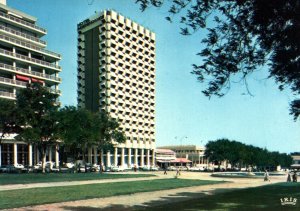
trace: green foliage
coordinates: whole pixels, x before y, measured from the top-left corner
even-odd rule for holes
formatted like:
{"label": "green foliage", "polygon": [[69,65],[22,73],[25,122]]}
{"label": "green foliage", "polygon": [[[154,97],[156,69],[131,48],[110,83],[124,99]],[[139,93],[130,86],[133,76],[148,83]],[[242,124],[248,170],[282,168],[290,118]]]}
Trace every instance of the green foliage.
{"label": "green foliage", "polygon": [[46,146],[53,143],[57,141],[57,129],[58,129],[56,117],[57,116],[58,106],[56,102],[58,96],[49,92],[46,88],[38,84],[29,84],[26,89],[21,89],[17,96],[17,104],[16,102],[17,109],[17,117],[18,125],[22,125],[22,129],[19,133],[16,139],[29,143],[33,143],[39,146]]}
{"label": "green foliage", "polygon": [[116,121],[111,119],[107,114],[103,112],[99,112],[93,113],[85,109],[68,106],[61,109],[58,114],[59,130],[60,138],[63,142],[60,144],[63,146],[67,146],[70,148],[74,158],[75,159],[78,154],[86,151],[87,147],[93,146],[97,146],[101,150],[111,149],[113,146],[113,141],[116,143],[121,143],[125,141],[125,138],[122,131],[119,129],[119,125]]}
{"label": "green foliage", "polygon": [[74,160],[77,159],[78,154],[84,152],[89,145],[90,147],[93,143],[92,137],[93,119],[93,114],[86,110],[82,109],[78,109],[73,106],[66,106],[60,110],[57,117],[59,124],[59,136],[62,141],[61,146],[62,148],[66,146],[70,148],[71,153],[73,156]]}
{"label": "green foliage", "polygon": [[1,99],[0,100],[0,129],[1,133],[0,142],[0,144],[2,140],[7,134],[14,133],[18,132],[19,128],[16,123],[16,106],[15,102],[11,100]]}
{"label": "green foliage", "polygon": [[58,110],[58,106],[56,101],[58,96],[49,92],[46,88],[37,83],[32,84],[28,84],[26,89],[21,89],[17,95],[16,110],[17,119],[17,123],[21,128],[16,137],[16,139],[27,143],[31,143],[36,145],[41,153],[42,157],[43,168],[43,172],[45,172],[45,155],[47,146],[51,145],[57,142],[58,138],[58,123],[56,118]]}
{"label": "green foliage", "polygon": [[[299,17],[300,5],[299,1],[289,0],[211,0],[195,1],[197,0],[171,0],[167,1],[159,0],[136,0],[135,2],[140,4],[142,12],[151,5],[156,7],[160,7],[165,4],[169,7],[167,20],[172,22],[176,15],[180,15],[181,34],[186,35],[191,35],[203,28],[207,29],[208,35],[201,41],[205,46],[198,54],[201,58],[200,64],[193,64],[193,68],[192,73],[196,76],[198,81],[207,83],[207,87],[203,92],[207,97],[215,96],[223,96],[230,88],[232,80],[239,81],[244,84],[248,93],[251,94],[248,88],[247,78],[262,66],[268,66],[269,77],[274,78],[278,85],[280,90],[288,88],[296,95],[300,95],[300,73],[299,69],[300,65],[300,21]],[[291,103],[291,112],[296,119],[299,115],[300,105],[298,99]],[[209,28],[206,24],[208,20],[213,20],[213,25]]]}
{"label": "green foliage", "polygon": [[271,167],[274,168],[279,165],[285,167],[289,167],[292,163],[292,157],[284,153],[274,152],[270,152],[265,149],[248,145],[235,141],[231,141],[227,139],[220,139],[215,141],[209,141],[206,146],[205,156],[207,156],[210,161],[216,162],[219,164],[223,161],[227,161],[233,165],[233,166],[237,166],[241,167],[243,165],[261,168]]}

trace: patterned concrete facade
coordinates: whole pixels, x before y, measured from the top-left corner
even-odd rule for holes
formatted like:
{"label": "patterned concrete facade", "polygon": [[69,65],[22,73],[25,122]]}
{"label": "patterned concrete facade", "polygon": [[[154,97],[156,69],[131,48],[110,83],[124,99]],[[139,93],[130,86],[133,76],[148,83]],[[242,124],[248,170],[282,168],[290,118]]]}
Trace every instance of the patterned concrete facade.
{"label": "patterned concrete facade", "polygon": [[[155,34],[137,23],[113,11],[102,11],[78,24],[78,106],[94,111],[102,110],[107,112],[110,116],[118,121],[126,136],[126,143],[117,145],[114,154],[116,160],[119,155],[120,161],[118,162],[114,160],[112,163],[123,166],[130,166],[134,165],[141,166],[148,165],[146,166],[154,165],[155,133]],[[106,162],[109,167],[110,162]],[[108,157],[107,161],[112,160]]]}

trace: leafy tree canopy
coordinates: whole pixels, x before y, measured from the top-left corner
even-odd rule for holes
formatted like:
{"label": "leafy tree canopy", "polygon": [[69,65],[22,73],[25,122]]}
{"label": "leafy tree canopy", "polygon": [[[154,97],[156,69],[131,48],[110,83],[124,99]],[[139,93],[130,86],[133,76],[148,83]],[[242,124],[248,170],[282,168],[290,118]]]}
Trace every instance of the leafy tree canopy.
{"label": "leafy tree canopy", "polygon": [[58,96],[55,94],[49,92],[49,90],[39,84],[36,83],[32,84],[28,84],[26,89],[21,89],[17,95],[16,108],[17,120],[17,124],[21,126],[21,129],[15,139],[30,143],[35,144],[38,148],[42,155],[43,171],[45,173],[45,156],[47,146],[51,145],[57,142],[58,138],[58,123],[56,118],[58,110],[58,105],[56,101]]}
{"label": "leafy tree canopy", "polygon": [[[72,106],[68,106],[61,109],[58,114],[59,130],[60,137],[63,142],[60,144],[63,146],[68,146],[71,150],[74,160],[80,151],[83,155],[88,146],[95,146],[102,151],[104,151],[112,149],[115,143],[121,143],[125,141],[125,137],[122,131],[120,130],[119,125],[116,121],[112,119],[104,112],[98,112],[94,113],[85,109],[81,108],[77,108]],[[100,163],[102,163],[101,156],[100,157]]]}
{"label": "leafy tree canopy", "polygon": [[262,168],[269,167],[275,167],[279,165],[286,167],[289,167],[292,163],[292,157],[284,153],[274,152],[269,152],[268,150],[257,147],[251,145],[247,145],[240,142],[235,141],[231,141],[227,139],[221,139],[214,141],[209,141],[206,145],[205,156],[209,158],[210,161],[216,162],[220,164],[223,161],[229,161],[233,166],[237,166],[248,165],[254,167],[254,166]]}
{"label": "leafy tree canopy", "polygon": [[[214,95],[222,97],[228,90],[233,79],[240,76],[240,81],[244,82],[248,91],[247,83],[247,79],[259,66],[268,65],[269,77],[274,79],[278,84],[280,91],[288,87],[296,95],[300,95],[300,17],[299,13],[300,9],[300,1],[290,0],[194,0],[136,0],[136,3],[140,4],[142,12],[151,5],[156,7],[160,7],[165,4],[169,5],[167,20],[172,21],[176,15],[180,16],[181,30],[181,34],[186,35],[192,34],[202,28],[208,29],[208,36],[201,41],[206,46],[197,55],[201,56],[202,61],[198,64],[193,64],[193,68],[192,72],[200,82],[207,82],[207,87],[203,92],[206,96],[210,97]],[[300,114],[300,99],[295,99],[291,104],[291,113],[296,120]],[[214,23],[212,27],[207,26],[207,20],[213,20]]]}
{"label": "leafy tree canopy", "polygon": [[1,132],[0,143],[7,134],[14,133],[18,132],[19,128],[16,124],[16,105],[14,101],[13,100],[1,99],[0,100],[0,130]]}

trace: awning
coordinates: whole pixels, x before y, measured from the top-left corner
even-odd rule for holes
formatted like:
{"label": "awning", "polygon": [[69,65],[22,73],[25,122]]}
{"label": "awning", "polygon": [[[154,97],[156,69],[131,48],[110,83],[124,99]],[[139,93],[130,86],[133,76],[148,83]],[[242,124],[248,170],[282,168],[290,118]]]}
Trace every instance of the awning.
{"label": "awning", "polygon": [[29,77],[23,76],[17,74],[16,77],[16,79],[25,81],[29,81],[31,79]]}
{"label": "awning", "polygon": [[171,163],[190,163],[193,162],[185,158],[176,158],[176,160],[172,160]]}
{"label": "awning", "polygon": [[169,163],[173,161],[174,160],[156,160],[157,162],[162,163]]}
{"label": "awning", "polygon": [[44,81],[33,78],[31,78],[32,83],[33,82],[44,83]]}
{"label": "awning", "polygon": [[300,164],[293,164],[292,163],[291,168],[300,168]]}

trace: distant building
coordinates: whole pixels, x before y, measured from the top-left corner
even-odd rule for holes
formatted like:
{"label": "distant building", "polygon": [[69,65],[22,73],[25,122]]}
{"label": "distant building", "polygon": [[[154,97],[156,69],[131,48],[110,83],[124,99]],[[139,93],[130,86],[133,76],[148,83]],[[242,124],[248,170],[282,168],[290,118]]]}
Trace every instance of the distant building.
{"label": "distant building", "polygon": [[194,145],[173,145],[169,146],[161,146],[156,148],[159,149],[168,149],[173,151],[176,153],[176,157],[179,158],[184,158],[189,160],[192,161],[192,165],[195,166],[208,166],[208,161],[205,156],[205,147],[198,146]]}
{"label": "distant building", "polygon": [[170,162],[176,160],[176,153],[173,151],[169,149],[156,149],[155,158],[156,156],[156,162],[158,166],[163,167],[168,166]]}
{"label": "distant building", "polygon": [[156,159],[157,165],[161,167],[174,166],[190,166],[192,162],[192,161],[189,160],[185,158],[178,158],[177,159],[176,154],[173,150],[167,149],[156,149]]}
{"label": "distant building", "polygon": [[292,169],[300,169],[300,152],[293,152],[295,153],[291,153],[291,157],[293,158],[293,164],[291,166]]}

